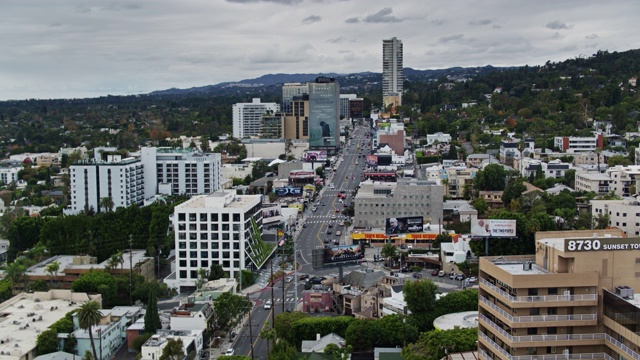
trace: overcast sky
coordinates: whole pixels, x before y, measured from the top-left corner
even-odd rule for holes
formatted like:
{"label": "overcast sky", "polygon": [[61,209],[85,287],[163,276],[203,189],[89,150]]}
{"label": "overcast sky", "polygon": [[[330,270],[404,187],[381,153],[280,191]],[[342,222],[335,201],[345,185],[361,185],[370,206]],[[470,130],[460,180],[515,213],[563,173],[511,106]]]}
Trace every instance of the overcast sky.
{"label": "overcast sky", "polygon": [[598,50],[623,51],[640,47],[640,0],[597,1],[593,0],[481,0],[477,1],[419,0],[161,0],[135,1],[45,0],[2,0],[0,7],[0,99],[97,97],[106,95],[136,94],[175,87],[184,88],[252,78],[271,73],[361,72],[366,71],[381,72],[382,40],[397,36],[404,44],[404,66],[419,69],[437,69],[458,66],[499,66],[540,65],[548,60],[559,61],[579,56],[590,56]]}

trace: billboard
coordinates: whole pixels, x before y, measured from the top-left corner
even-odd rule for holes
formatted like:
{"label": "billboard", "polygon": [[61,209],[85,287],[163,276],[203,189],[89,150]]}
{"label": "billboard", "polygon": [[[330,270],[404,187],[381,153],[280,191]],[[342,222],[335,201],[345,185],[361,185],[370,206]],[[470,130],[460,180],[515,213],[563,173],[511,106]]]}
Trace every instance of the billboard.
{"label": "billboard", "polygon": [[486,237],[516,237],[516,220],[492,219],[471,219],[471,233],[473,236]]}
{"label": "billboard", "polygon": [[279,216],[281,216],[281,211],[279,206],[270,206],[272,207],[263,208],[262,210],[262,214],[263,220],[269,218]]}
{"label": "billboard", "polygon": [[385,225],[385,232],[388,234],[415,233],[423,231],[423,216],[415,216],[413,217],[404,217],[386,218]]}
{"label": "billboard", "polygon": [[290,171],[289,176],[290,179],[303,179],[314,178],[315,176],[315,172],[313,171]]}
{"label": "billboard", "polygon": [[339,109],[339,85],[334,79],[322,77],[321,81],[309,82],[309,146],[311,150],[326,148],[334,148],[339,145],[339,126],[338,126],[340,114]]}
{"label": "billboard", "polygon": [[302,194],[302,187],[296,187],[290,186],[288,187],[283,187],[275,188],[273,189],[274,193],[277,197],[292,196],[301,196]]}
{"label": "billboard", "polygon": [[367,155],[366,158],[366,164],[369,166],[377,166],[378,164],[378,156],[374,155]]}
{"label": "billboard", "polygon": [[309,151],[305,152],[304,157],[303,157],[305,161],[325,161],[328,159],[327,155],[327,151],[323,150],[319,150],[321,151]]}
{"label": "billboard", "polygon": [[347,261],[351,261],[360,259],[364,258],[365,253],[363,245],[359,244],[355,245],[338,246],[330,247],[325,248],[324,259],[324,263],[333,263]]}

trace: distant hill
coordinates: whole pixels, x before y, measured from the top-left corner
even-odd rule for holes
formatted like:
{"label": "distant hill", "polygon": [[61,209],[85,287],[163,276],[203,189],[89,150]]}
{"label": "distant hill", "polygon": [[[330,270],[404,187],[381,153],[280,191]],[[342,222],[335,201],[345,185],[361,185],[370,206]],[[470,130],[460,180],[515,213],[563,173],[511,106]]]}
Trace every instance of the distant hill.
{"label": "distant hill", "polygon": [[[164,90],[160,90],[149,93],[149,95],[178,95],[201,94],[211,94],[228,93],[231,88],[234,92],[242,89],[263,88],[291,82],[305,82],[312,81],[319,76],[328,76],[336,78],[342,84],[347,82],[352,84],[354,80],[361,82],[363,85],[367,83],[381,81],[382,73],[366,72],[346,74],[330,73],[314,73],[292,74],[279,73],[277,74],[269,74],[253,79],[246,79],[235,82],[227,82],[211,85],[181,89],[173,88]],[[456,67],[444,69],[428,70],[420,70],[409,68],[404,69],[405,78],[409,81],[427,80],[431,79],[433,80],[443,77],[476,77],[490,72],[507,70],[512,68],[499,68],[490,66],[468,68]]]}

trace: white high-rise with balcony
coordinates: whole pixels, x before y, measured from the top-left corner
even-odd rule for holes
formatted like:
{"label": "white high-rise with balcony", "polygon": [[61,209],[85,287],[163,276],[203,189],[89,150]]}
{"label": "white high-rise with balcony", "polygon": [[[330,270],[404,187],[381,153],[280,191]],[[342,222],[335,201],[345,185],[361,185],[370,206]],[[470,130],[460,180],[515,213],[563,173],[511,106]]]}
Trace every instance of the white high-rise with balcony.
{"label": "white high-rise with balcony", "polygon": [[232,106],[233,118],[233,137],[239,139],[259,135],[261,127],[263,115],[269,113],[269,112],[273,114],[279,111],[280,108],[278,104],[274,103],[261,103],[260,98],[254,98],[251,103],[237,103]]}
{"label": "white high-rise with balcony", "polygon": [[401,98],[403,91],[403,45],[401,40],[399,40],[395,37],[387,40],[383,40],[383,71],[382,78],[383,98],[388,97],[397,97],[398,104],[401,105]]}

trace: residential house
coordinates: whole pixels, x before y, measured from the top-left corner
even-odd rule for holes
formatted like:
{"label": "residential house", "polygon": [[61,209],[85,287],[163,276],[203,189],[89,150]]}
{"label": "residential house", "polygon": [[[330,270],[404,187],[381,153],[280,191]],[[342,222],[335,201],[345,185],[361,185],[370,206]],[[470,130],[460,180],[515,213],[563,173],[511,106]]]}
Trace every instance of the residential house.
{"label": "residential house", "polygon": [[140,360],[156,360],[160,359],[164,348],[170,339],[177,340],[182,340],[185,358],[191,354],[200,358],[203,348],[204,341],[203,330],[158,330],[155,334],[146,341],[141,348],[140,356]]}
{"label": "residential house", "polygon": [[504,205],[502,199],[504,191],[479,191],[479,197],[483,199],[487,204],[490,209],[497,209],[504,208]]}
{"label": "residential house", "polygon": [[176,309],[172,311],[170,319],[170,328],[173,330],[201,330],[205,331],[213,327],[214,313],[213,304],[208,302],[202,302],[198,303],[188,303],[182,304]]}
{"label": "residential house", "polygon": [[323,353],[326,346],[330,344],[334,344],[340,347],[346,346],[345,339],[338,335],[334,333],[330,333],[324,336],[320,336],[318,333],[315,340],[303,340],[301,347],[301,353],[304,355],[312,353]]}

